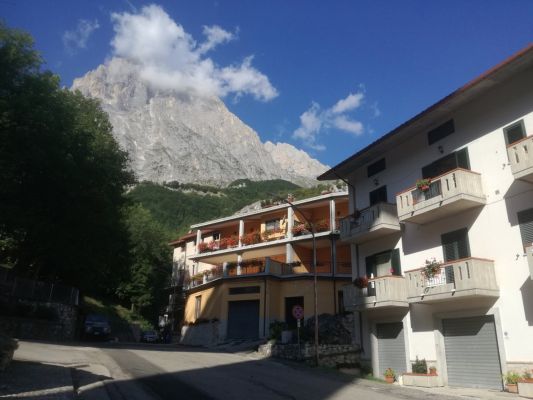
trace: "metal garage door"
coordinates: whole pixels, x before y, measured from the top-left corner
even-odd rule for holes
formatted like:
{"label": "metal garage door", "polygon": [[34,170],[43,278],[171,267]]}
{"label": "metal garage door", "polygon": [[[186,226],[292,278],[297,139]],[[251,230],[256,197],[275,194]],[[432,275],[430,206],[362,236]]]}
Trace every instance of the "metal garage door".
{"label": "metal garage door", "polygon": [[259,300],[252,300],[248,301],[230,301],[228,304],[228,322],[227,339],[254,339],[258,337],[259,325]]}
{"label": "metal garage door", "polygon": [[383,377],[383,374],[387,368],[391,368],[395,371],[397,376],[406,371],[406,359],[403,326],[403,322],[397,322],[393,323],[384,323],[376,325],[378,345],[379,373],[379,377]]}
{"label": "metal garage door", "polygon": [[453,386],[476,387],[502,389],[502,384],[500,362],[493,315],[443,320],[443,331],[448,377],[448,385]]}

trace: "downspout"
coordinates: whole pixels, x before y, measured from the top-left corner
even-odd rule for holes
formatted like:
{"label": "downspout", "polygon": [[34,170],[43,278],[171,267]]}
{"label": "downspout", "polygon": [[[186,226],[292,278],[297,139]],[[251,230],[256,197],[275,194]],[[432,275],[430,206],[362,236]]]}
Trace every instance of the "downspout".
{"label": "downspout", "polygon": [[267,319],[266,308],[267,310],[266,304],[267,294],[266,296],[267,290],[267,278],[265,274],[264,279],[264,291],[263,306],[264,317],[263,336],[266,337],[266,327]]}

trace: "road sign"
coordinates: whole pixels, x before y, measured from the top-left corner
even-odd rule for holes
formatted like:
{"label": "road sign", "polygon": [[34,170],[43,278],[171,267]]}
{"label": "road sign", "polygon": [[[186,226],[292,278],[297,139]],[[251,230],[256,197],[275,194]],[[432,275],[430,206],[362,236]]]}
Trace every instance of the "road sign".
{"label": "road sign", "polygon": [[292,314],[295,319],[298,320],[302,319],[304,316],[304,312],[303,307],[299,305],[295,305],[292,309]]}

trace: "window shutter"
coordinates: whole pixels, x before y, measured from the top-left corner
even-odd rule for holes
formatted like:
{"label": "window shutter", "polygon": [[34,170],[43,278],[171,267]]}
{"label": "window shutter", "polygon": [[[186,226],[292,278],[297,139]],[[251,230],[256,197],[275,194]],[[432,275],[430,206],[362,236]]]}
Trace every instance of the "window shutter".
{"label": "window shutter", "polygon": [[398,276],[401,275],[401,267],[400,254],[400,250],[395,248],[392,252],[391,268],[393,269],[393,274]]}
{"label": "window shutter", "polygon": [[517,213],[520,230],[523,245],[527,244],[530,245],[533,241],[533,207],[532,209],[524,210]]}
{"label": "window shutter", "polygon": [[470,170],[469,157],[467,147],[456,152],[457,162],[457,167],[459,167],[465,169]]}
{"label": "window shutter", "polygon": [[443,253],[444,261],[446,262],[464,258],[470,257],[470,251],[468,239],[468,232],[466,228],[460,230],[447,233],[441,236],[441,240],[443,249]]}

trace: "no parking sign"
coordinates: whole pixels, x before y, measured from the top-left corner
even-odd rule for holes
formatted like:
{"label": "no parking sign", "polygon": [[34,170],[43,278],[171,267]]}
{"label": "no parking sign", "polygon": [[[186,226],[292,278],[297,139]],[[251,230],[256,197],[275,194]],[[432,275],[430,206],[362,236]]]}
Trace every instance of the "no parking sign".
{"label": "no parking sign", "polygon": [[297,320],[303,319],[304,315],[304,311],[302,306],[298,305],[294,305],[292,309],[292,313],[293,317]]}

